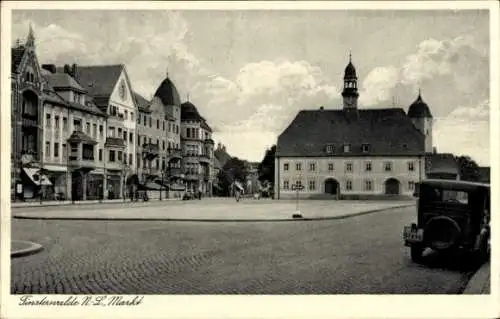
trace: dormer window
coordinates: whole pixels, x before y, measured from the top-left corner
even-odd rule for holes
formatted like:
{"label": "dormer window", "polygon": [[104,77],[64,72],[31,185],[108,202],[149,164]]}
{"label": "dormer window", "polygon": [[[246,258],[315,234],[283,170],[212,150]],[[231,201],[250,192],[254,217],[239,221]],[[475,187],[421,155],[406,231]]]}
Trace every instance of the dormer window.
{"label": "dormer window", "polygon": [[369,152],[370,150],[370,145],[368,144],[362,144],[362,152],[365,153]]}
{"label": "dormer window", "polygon": [[344,152],[345,153],[349,153],[351,150],[351,145],[349,144],[344,144],[343,148]]}
{"label": "dormer window", "polygon": [[334,152],[334,148],[333,144],[327,144],[326,148],[326,152],[329,154],[332,154]]}

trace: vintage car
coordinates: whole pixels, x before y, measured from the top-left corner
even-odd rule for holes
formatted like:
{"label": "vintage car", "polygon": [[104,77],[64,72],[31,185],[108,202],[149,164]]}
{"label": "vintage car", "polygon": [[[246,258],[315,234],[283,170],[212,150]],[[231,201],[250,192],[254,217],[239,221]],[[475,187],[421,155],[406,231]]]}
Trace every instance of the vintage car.
{"label": "vintage car", "polygon": [[427,248],[443,253],[454,252],[461,249],[473,254],[474,260],[480,263],[486,260],[489,255],[490,225],[490,184],[453,180],[438,180],[428,179],[419,183],[417,206],[417,222],[405,227],[403,231],[404,245],[411,248],[411,257],[414,262],[421,263],[423,259],[423,252]]}

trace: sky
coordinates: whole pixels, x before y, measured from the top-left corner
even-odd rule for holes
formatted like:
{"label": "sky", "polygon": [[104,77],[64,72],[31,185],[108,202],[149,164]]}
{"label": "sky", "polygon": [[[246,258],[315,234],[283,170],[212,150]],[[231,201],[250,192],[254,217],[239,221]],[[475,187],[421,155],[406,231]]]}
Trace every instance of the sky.
{"label": "sky", "polygon": [[341,97],[342,77],[350,52],[358,74],[359,108],[401,107],[406,111],[417,96],[419,88],[434,117],[434,143],[438,151],[471,156],[479,165],[490,166],[489,119],[490,76],[489,49],[489,11],[470,10],[408,11],[373,10],[351,11],[318,10],[258,11],[216,10],[162,11],[118,11],[25,10],[12,12],[12,39],[25,39],[31,22],[35,33],[39,63],[94,65],[122,63],[126,65],[134,90],[150,99],[167,73],[175,84],[183,101],[190,100],[213,128],[215,141],[223,143],[231,155],[252,161],[261,161],[267,148],[276,143],[277,137],[301,109],[341,109]]}

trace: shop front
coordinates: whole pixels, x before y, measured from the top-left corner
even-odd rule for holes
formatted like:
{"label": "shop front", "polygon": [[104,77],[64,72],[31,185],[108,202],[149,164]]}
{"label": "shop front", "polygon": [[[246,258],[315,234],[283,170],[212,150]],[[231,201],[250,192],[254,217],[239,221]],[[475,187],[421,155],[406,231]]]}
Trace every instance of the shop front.
{"label": "shop front", "polygon": [[99,200],[103,199],[104,194],[103,193],[104,178],[103,174],[92,173],[87,176],[87,186],[87,194],[86,199],[89,200]]}
{"label": "shop front", "polygon": [[121,176],[119,172],[115,173],[108,172],[107,179],[107,190],[106,188],[107,194],[104,196],[108,199],[119,199],[122,197],[120,196],[121,190]]}

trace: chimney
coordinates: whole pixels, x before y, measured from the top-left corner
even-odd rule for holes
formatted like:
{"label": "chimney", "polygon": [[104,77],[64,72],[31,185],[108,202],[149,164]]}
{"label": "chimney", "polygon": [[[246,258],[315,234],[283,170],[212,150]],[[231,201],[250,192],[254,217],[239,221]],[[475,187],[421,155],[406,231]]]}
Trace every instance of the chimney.
{"label": "chimney", "polygon": [[42,67],[42,69],[46,70],[52,73],[52,74],[56,73],[56,66],[53,64],[43,64]]}
{"label": "chimney", "polygon": [[70,75],[74,78],[76,79],[77,75],[77,64],[74,63],[72,66],[71,70],[71,74]]}
{"label": "chimney", "polygon": [[71,75],[71,70],[69,65],[67,64],[65,64],[64,67],[64,73]]}

